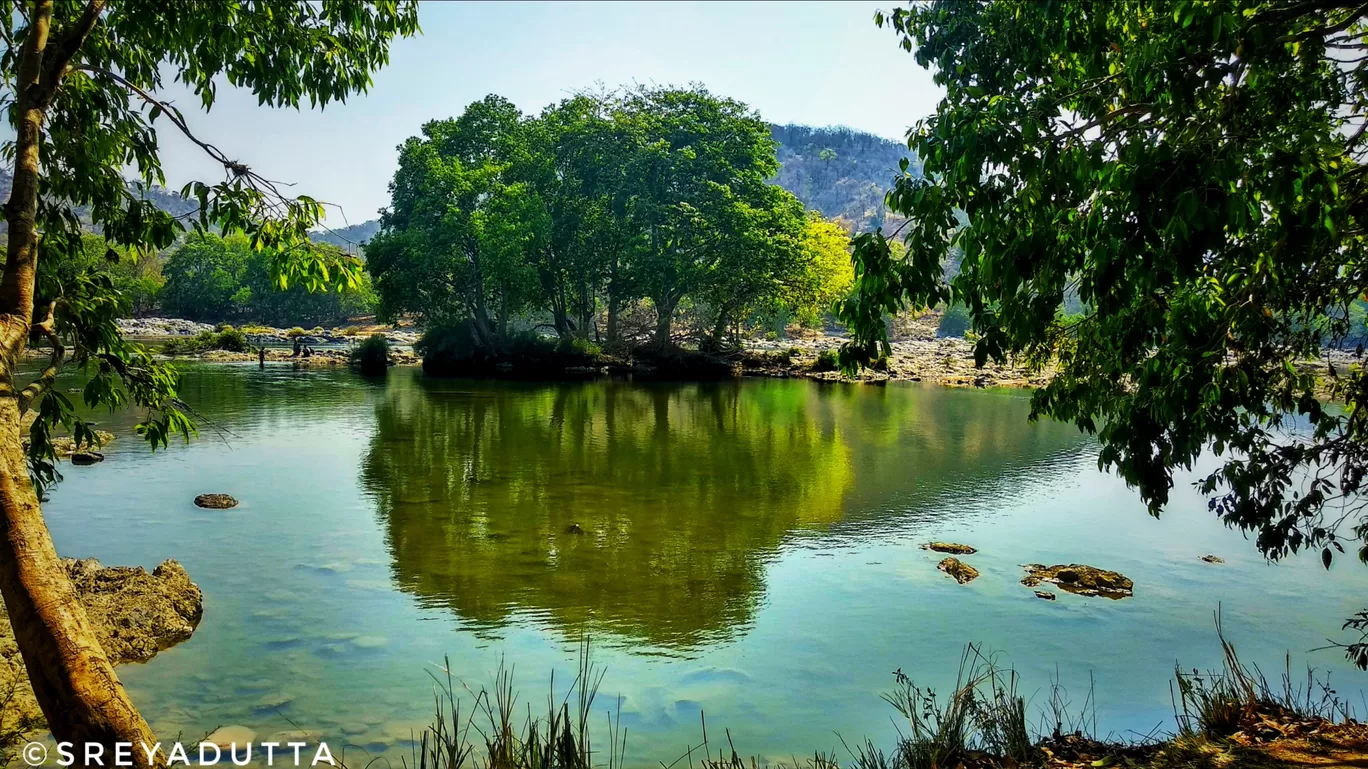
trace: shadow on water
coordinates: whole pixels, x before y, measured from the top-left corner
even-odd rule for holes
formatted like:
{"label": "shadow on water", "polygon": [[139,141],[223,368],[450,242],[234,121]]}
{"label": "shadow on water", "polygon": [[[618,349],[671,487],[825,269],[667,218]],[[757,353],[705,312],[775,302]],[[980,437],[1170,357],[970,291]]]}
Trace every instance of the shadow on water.
{"label": "shadow on water", "polygon": [[845,536],[896,524],[898,518],[931,516],[937,497],[980,493],[1082,444],[1077,432],[1058,424],[1024,428],[1027,405],[1023,398],[908,387],[821,386],[807,381],[733,381],[690,384],[607,381],[544,384],[394,377],[375,407],[375,431],[361,464],[361,483],[375,499],[399,587],[478,625],[504,628],[522,613],[540,615],[569,636],[589,626],[660,648],[683,650],[730,639],[748,627],[765,595],[764,563],[791,540],[830,534]]}

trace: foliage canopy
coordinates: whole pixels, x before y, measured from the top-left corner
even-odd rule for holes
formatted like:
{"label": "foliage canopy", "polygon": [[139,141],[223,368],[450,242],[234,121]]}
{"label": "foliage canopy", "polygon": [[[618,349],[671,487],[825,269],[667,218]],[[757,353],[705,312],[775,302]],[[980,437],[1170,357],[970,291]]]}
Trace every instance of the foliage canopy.
{"label": "foliage canopy", "polygon": [[[844,352],[848,364],[871,356],[883,342],[883,314],[908,304],[964,303],[972,320],[978,361],[1018,357],[1056,369],[1051,384],[1034,394],[1033,413],[1072,421],[1101,439],[1100,465],[1117,470],[1157,515],[1168,501],[1175,473],[1214,448],[1222,466],[1199,484],[1227,524],[1257,533],[1257,546],[1272,559],[1314,548],[1327,566],[1351,544],[1368,563],[1368,524],[1361,489],[1368,462],[1367,381],[1360,363],[1331,365],[1324,377],[1300,362],[1320,358],[1326,344],[1355,346],[1360,361],[1364,328],[1350,325],[1352,306],[1365,292],[1365,225],[1368,221],[1368,164],[1364,164],[1368,28],[1362,3],[1289,0],[1120,0],[1107,3],[930,2],[878,15],[947,91],[936,112],[909,131],[909,146],[923,162],[925,177],[900,176],[889,196],[890,207],[906,216],[906,257],[896,258],[882,232],[856,238],[857,290],[841,311],[860,341]],[[959,273],[948,283],[942,278],[941,261],[953,245],[965,252]],[[1072,288],[1085,307],[1081,318],[1064,318],[1059,309]],[[1368,649],[1359,643],[1348,650],[1360,667],[1368,664]]]}

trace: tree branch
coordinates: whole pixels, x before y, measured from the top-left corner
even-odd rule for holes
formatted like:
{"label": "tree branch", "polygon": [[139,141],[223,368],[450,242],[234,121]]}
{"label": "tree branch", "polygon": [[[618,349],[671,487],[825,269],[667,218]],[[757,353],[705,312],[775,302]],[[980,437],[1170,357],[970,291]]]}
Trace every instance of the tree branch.
{"label": "tree branch", "polygon": [[28,384],[18,395],[18,406],[20,415],[24,414],[37,399],[51,387],[61,369],[65,351],[54,329],[56,299],[49,303],[46,319],[42,322],[34,325],[33,329],[41,332],[48,340],[52,348],[49,363],[40,376]]}
{"label": "tree branch", "polygon": [[99,17],[105,5],[106,0],[90,0],[81,16],[60,42],[45,51],[45,65],[40,83],[41,93],[39,100],[45,107],[49,104],[69,64],[84,43]]}

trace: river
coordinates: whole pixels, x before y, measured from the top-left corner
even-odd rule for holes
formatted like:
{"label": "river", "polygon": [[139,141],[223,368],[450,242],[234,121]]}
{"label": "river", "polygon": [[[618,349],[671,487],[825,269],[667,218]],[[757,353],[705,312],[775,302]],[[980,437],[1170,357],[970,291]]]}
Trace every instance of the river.
{"label": "river", "polygon": [[[605,671],[596,711],[620,710],[629,766],[673,760],[700,739],[700,712],[714,739],[727,727],[741,754],[784,758],[841,747],[837,736],[891,740],[893,710],[879,698],[899,668],[918,683],[949,692],[965,643],[978,642],[1018,670],[1034,726],[1056,675],[1077,707],[1094,691],[1098,733],[1130,737],[1173,726],[1169,684],[1175,665],[1206,668],[1220,661],[1212,615],[1220,605],[1226,634],[1247,661],[1279,675],[1290,651],[1294,677],[1314,663],[1361,712],[1365,677],[1323,646],[1368,596],[1368,569],[1345,557],[1327,575],[1314,557],[1268,565],[1245,538],[1216,521],[1184,475],[1163,518],[1150,518],[1134,493],[1096,467],[1096,443],[1069,425],[1027,422],[1027,393],[766,380],[679,384],[602,381],[548,384],[428,379],[408,368],[371,381],[345,371],[296,371],[287,366],[188,365],[182,395],[202,415],[200,439],[152,454],[132,433],[134,413],[92,415],[118,436],[101,465],[65,469],[45,511],[61,554],[150,567],[176,557],[204,591],[205,617],[192,640],[119,673],[159,736],[198,738],[216,726],[247,725],[263,737],[296,726],[395,760],[431,716],[434,677],[443,665],[473,688],[488,684],[501,659],[513,666],[522,702],[544,711],[551,670],[560,690],[572,679],[582,636]],[[1135,597],[1117,601],[1064,594],[1047,603],[1019,583],[1025,563],[1086,563],[1123,572],[1135,581]],[[981,578],[961,586],[935,569],[940,556],[917,547],[930,539],[971,543]],[[242,503],[229,511],[199,510],[190,501],[203,492],[229,492]]]}

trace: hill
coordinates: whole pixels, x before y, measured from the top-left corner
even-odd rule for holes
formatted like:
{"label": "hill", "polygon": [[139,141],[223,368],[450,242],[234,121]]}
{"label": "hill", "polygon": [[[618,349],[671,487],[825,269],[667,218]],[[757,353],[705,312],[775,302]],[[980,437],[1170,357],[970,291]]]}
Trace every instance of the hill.
{"label": "hill", "polygon": [[366,243],[378,233],[380,225],[379,220],[368,220],[357,224],[336,228],[332,228],[314,231],[310,236],[313,241],[335,245],[344,250],[354,250]]}
{"label": "hill", "polygon": [[[898,169],[899,160],[910,155],[906,145],[896,141],[842,127],[815,128],[808,125],[771,125],[772,136],[778,144],[779,173],[772,181],[796,195],[808,208],[820,211],[827,217],[841,221],[853,231],[868,231],[883,224],[887,215],[883,197]],[[912,157],[908,171],[920,175],[920,163]]]}

